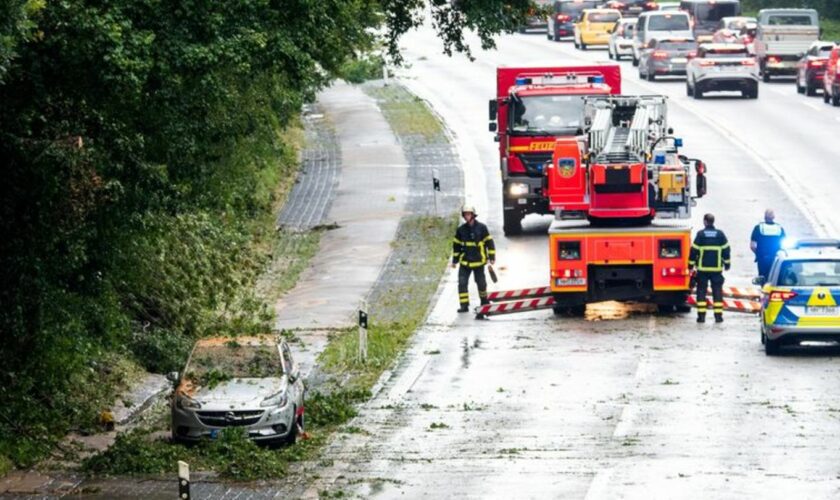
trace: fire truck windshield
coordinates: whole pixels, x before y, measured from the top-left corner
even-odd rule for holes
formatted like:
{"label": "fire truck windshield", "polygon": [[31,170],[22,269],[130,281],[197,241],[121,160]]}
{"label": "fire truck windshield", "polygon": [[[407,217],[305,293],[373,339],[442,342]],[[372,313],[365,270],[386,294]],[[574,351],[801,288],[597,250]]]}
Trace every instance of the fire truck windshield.
{"label": "fire truck windshield", "polygon": [[538,96],[514,97],[511,101],[512,112],[511,117],[510,132],[515,135],[570,135],[575,133],[581,126],[584,105],[582,96],[576,95],[540,95]]}

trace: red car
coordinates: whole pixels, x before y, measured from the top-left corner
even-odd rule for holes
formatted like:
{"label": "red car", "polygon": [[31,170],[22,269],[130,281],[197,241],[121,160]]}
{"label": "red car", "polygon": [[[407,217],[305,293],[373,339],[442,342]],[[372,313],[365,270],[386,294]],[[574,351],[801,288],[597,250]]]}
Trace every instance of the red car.
{"label": "red car", "polygon": [[829,60],[829,56],[836,45],[831,42],[824,42],[818,41],[813,43],[809,49],[797,63],[797,71],[796,86],[798,93],[813,96],[817,95],[817,90],[823,88],[823,80]]}
{"label": "red car", "polygon": [[823,80],[824,100],[825,104],[831,102],[833,106],[840,106],[840,47],[835,47],[832,51],[829,57]]}

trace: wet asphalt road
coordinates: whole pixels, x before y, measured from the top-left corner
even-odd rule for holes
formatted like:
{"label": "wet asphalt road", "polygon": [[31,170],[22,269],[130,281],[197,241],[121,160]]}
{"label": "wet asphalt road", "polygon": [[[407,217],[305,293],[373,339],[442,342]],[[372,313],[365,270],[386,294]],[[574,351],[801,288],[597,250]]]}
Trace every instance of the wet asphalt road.
{"label": "wet asphalt road", "polygon": [[[322,473],[316,489],[387,498],[833,498],[840,496],[840,352],[837,348],[795,349],[773,359],[763,355],[756,317],[728,313],[724,325],[695,325],[692,316],[658,316],[609,305],[589,309],[586,319],[555,318],[546,311],[479,322],[457,314],[454,276],[447,276],[432,314],[386,384],[353,424],[363,432],[340,435],[326,453],[335,464]],[[662,93],[670,97],[670,123],[685,140],[685,152],[709,163],[709,194],[695,211],[694,226],[705,211],[713,211],[733,245],[734,269],[728,276],[729,284],[748,285],[754,270],[748,247],[749,233],[766,207],[773,207],[790,235],[840,235],[840,226],[833,209],[838,182],[836,168],[840,152],[840,109],[824,106],[821,99],[798,96],[791,82],[762,84],[758,101],[723,96],[695,102],[685,96],[684,81],[642,82],[629,62],[623,62],[624,93]],[[401,72],[411,90],[428,99],[453,131],[465,166],[466,191],[496,235],[499,245],[500,288],[543,285],[547,279],[546,218],[527,218],[528,235],[509,240],[502,237],[497,148],[487,128],[487,102],[495,92],[495,66],[607,60],[605,51],[576,52],[570,43],[549,42],[543,35],[503,36],[496,52],[475,51],[476,61],[439,55],[439,43],[427,28],[406,37],[403,44],[411,68]]]}

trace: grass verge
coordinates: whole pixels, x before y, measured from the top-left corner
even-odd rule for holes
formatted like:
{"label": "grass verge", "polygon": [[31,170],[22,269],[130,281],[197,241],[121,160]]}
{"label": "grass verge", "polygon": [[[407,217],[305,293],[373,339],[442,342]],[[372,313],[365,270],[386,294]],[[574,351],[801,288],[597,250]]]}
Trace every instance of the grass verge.
{"label": "grass verge", "polygon": [[430,141],[442,135],[444,130],[441,123],[428,107],[423,100],[406,91],[400,86],[387,85],[389,86],[370,86],[365,88],[366,92],[378,101],[378,103],[391,127],[397,135],[403,137],[413,135],[419,135]]}

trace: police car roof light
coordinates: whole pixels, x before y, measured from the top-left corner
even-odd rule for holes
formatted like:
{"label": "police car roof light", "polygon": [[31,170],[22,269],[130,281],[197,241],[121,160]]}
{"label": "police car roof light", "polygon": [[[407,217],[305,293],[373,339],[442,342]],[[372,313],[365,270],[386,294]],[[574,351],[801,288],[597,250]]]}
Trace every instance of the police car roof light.
{"label": "police car roof light", "polygon": [[818,238],[812,239],[802,239],[795,242],[794,248],[798,249],[807,248],[840,248],[840,240],[836,239]]}
{"label": "police car roof light", "polygon": [[674,146],[678,148],[683,147],[683,139],[681,138],[675,138],[674,141]]}

